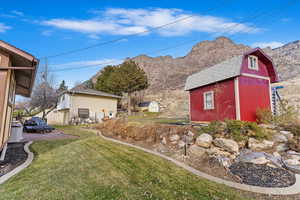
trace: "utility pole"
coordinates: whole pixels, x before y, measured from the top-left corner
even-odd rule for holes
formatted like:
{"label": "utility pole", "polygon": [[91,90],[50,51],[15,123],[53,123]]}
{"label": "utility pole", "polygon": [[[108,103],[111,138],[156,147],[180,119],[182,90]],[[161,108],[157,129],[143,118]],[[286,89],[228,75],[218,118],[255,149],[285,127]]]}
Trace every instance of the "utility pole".
{"label": "utility pole", "polygon": [[43,109],[42,107],[43,111],[43,120],[45,120],[46,111],[45,108],[46,110],[47,100],[47,93],[46,89],[47,91],[48,77],[48,60],[49,59],[45,58],[45,70],[43,76],[43,83],[44,81],[43,88],[43,105],[42,103],[43,107],[42,105]]}

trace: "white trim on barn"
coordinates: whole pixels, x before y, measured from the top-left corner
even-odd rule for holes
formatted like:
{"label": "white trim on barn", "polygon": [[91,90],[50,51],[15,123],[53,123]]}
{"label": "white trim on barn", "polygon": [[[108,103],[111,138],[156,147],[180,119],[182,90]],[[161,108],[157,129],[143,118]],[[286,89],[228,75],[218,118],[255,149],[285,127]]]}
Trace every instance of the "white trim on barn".
{"label": "white trim on barn", "polygon": [[235,102],[236,116],[236,120],[241,120],[240,111],[240,102],[239,87],[239,79],[237,76],[234,80],[234,86]]}
{"label": "white trim on barn", "polygon": [[268,77],[258,75],[246,73],[242,73],[241,75],[254,78],[262,79],[266,80],[270,80],[270,78]]}
{"label": "white trim on barn", "polygon": [[[208,92],[204,92],[203,95],[204,110],[213,110],[215,106],[214,105],[214,92],[212,91],[206,91]],[[211,107],[208,107],[207,104],[207,97],[206,99],[207,95],[206,97],[207,94],[211,94]]]}
{"label": "white trim on barn", "polygon": [[271,83],[269,78],[269,90],[270,104],[272,114],[273,112],[273,108],[272,95],[272,88]]}

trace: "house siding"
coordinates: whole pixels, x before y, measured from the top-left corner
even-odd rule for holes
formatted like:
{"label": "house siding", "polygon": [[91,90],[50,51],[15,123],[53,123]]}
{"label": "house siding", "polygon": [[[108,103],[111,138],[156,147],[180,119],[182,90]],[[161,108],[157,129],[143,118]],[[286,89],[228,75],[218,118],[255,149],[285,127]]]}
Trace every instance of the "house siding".
{"label": "house siding", "polygon": [[[190,91],[190,105],[191,121],[211,121],[215,120],[234,119],[236,118],[235,103],[234,80],[235,79],[229,79],[218,83],[209,85],[195,89]],[[209,91],[214,91],[214,109],[208,110],[204,110],[204,101],[203,94]]]}
{"label": "house siding", "polygon": [[[15,78],[14,77],[12,70],[2,69],[1,68],[2,67],[6,67],[11,66],[9,58],[9,56],[3,52],[0,52],[0,103],[0,148],[1,150],[8,140],[10,133],[11,128],[10,123],[12,118],[13,106],[13,105],[8,103],[9,91],[10,87],[15,87],[15,85],[11,85],[12,81],[10,80]],[[14,93],[15,89],[16,88],[12,88]]]}
{"label": "house siding", "polygon": [[89,109],[89,112],[90,118],[95,118],[95,116],[98,118],[103,109],[104,111],[106,116],[108,116],[109,112],[113,112],[115,116],[117,112],[117,99],[113,98],[89,95],[80,94],[76,94],[71,96],[71,101],[70,116],[70,120],[74,117],[78,117],[78,109],[80,108],[84,108]]}

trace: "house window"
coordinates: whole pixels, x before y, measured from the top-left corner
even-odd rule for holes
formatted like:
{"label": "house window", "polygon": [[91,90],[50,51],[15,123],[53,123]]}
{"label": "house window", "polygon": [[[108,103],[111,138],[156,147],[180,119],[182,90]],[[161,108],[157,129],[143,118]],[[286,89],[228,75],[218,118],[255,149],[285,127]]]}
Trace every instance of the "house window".
{"label": "house window", "polygon": [[204,108],[205,110],[214,109],[214,95],[213,91],[209,91],[207,92],[206,92],[203,94],[204,98]]}
{"label": "house window", "polygon": [[89,109],[83,108],[78,108],[78,114],[79,118],[83,118],[84,119],[89,118]]}
{"label": "house window", "polygon": [[255,56],[250,55],[248,58],[248,68],[254,70],[258,70],[258,58]]}

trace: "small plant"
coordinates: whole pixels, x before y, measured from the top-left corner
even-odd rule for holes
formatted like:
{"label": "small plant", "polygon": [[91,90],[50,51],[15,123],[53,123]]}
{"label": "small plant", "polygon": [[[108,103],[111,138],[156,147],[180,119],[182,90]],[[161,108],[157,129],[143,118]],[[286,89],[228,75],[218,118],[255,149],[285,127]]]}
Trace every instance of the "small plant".
{"label": "small plant", "polygon": [[204,127],[202,127],[201,132],[205,132],[214,135],[218,134],[223,135],[228,138],[231,138],[237,141],[243,141],[247,140],[250,136],[255,138],[259,140],[264,139],[266,139],[270,137],[270,132],[269,134],[266,130],[259,126],[254,122],[248,122],[237,120],[226,120],[223,122],[219,121],[215,121],[211,122],[208,126]]}
{"label": "small plant", "polygon": [[274,117],[271,110],[269,109],[262,108],[258,108],[256,112],[257,121],[258,123],[267,124],[272,124],[274,121]]}
{"label": "small plant", "polygon": [[213,121],[209,123],[208,126],[205,126],[201,128],[201,132],[203,132],[213,135],[218,134],[222,134],[224,132],[225,128],[224,124],[220,121]]}
{"label": "small plant", "polygon": [[258,123],[271,124],[275,124],[281,126],[285,126],[289,124],[297,122],[299,114],[299,108],[289,104],[287,100],[282,100],[279,107],[277,114],[275,115],[274,116],[270,109],[258,109],[256,113]]}
{"label": "small plant", "polygon": [[247,130],[245,128],[245,123],[243,121],[235,120],[225,120],[226,126],[226,130],[227,134],[235,140],[238,141],[242,141],[247,139]]}

